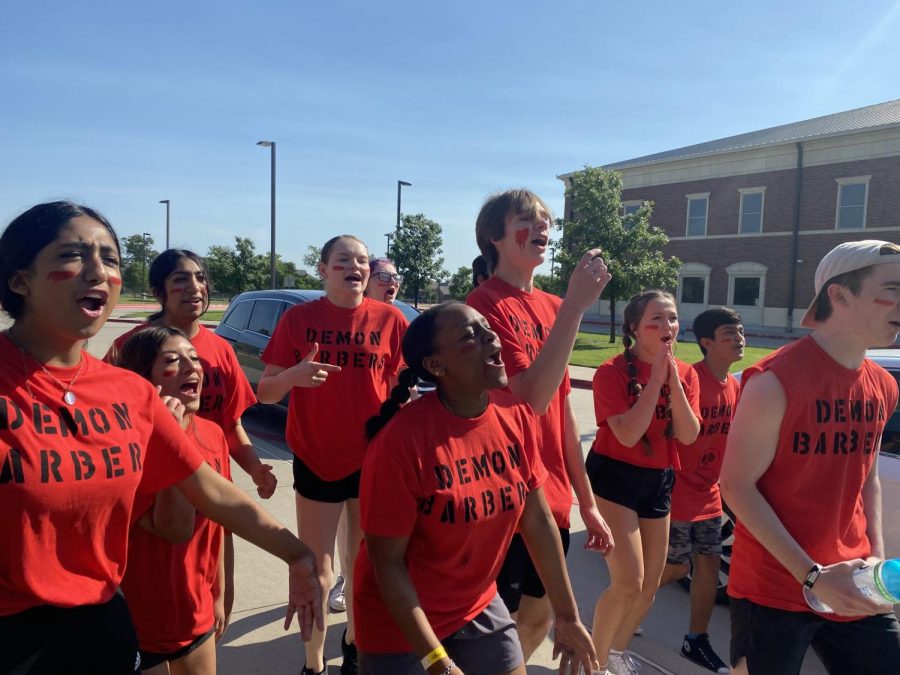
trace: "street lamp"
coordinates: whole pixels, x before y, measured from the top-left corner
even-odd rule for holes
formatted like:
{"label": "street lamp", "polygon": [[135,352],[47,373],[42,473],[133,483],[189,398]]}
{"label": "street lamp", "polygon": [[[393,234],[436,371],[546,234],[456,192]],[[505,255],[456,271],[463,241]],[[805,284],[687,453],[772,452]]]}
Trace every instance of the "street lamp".
{"label": "street lamp", "polygon": [[166,199],[158,201],[161,204],[165,204],[166,208],[166,235],[165,239],[167,251],[170,247],[170,200]]}
{"label": "street lamp", "polygon": [[271,241],[270,256],[271,288],[276,289],[276,256],[275,252],[276,248],[276,143],[273,141],[258,141],[257,146],[271,149],[271,202],[270,206],[271,210]]}
{"label": "street lamp", "polygon": [[397,193],[397,217],[396,224],[399,231],[401,219],[401,191],[403,186],[411,186],[411,183],[400,180],[398,180]]}
{"label": "street lamp", "polygon": [[147,259],[149,251],[149,246],[146,240],[151,237],[150,233],[144,232],[142,235],[144,246],[143,245],[142,265],[143,269],[142,278],[142,296],[147,294],[146,293],[147,265]]}
{"label": "street lamp", "polygon": [[390,257],[391,238],[395,235],[394,234],[389,232],[384,235],[387,239],[386,257]]}

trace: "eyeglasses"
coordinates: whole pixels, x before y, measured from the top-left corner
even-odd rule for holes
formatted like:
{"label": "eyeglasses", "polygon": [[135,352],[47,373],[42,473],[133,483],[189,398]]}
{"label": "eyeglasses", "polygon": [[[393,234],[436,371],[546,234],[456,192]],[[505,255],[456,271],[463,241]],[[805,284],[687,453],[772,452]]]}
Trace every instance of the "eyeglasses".
{"label": "eyeglasses", "polygon": [[399,274],[395,273],[382,272],[376,272],[372,275],[380,281],[384,283],[389,283],[392,281],[402,284],[403,280],[403,276]]}

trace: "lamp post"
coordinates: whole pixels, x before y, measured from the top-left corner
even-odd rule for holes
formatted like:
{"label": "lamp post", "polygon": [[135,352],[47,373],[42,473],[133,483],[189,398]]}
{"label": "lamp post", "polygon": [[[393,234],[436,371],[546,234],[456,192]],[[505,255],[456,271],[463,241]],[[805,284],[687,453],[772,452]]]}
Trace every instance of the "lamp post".
{"label": "lamp post", "polygon": [[386,257],[390,257],[391,238],[395,235],[394,234],[389,232],[384,235],[387,239]]}
{"label": "lamp post", "polygon": [[142,292],[142,296],[146,294],[147,263],[148,251],[149,253],[147,239],[151,237],[150,233],[144,232],[142,236],[144,244],[143,248],[142,263],[143,272],[142,273],[142,282],[141,286]]}
{"label": "lamp post", "polygon": [[271,286],[272,290],[276,288],[276,230],[276,143],[273,141],[258,141],[257,146],[271,149],[271,202],[270,206],[271,210],[271,239],[270,258]]}
{"label": "lamp post", "polygon": [[396,224],[399,231],[401,219],[401,191],[403,186],[411,186],[411,183],[400,180],[398,180],[397,193],[397,217]]}
{"label": "lamp post", "polygon": [[167,251],[170,247],[170,200],[167,199],[158,201],[161,204],[165,204],[166,208],[166,230],[165,228],[166,235],[165,239],[166,249]]}

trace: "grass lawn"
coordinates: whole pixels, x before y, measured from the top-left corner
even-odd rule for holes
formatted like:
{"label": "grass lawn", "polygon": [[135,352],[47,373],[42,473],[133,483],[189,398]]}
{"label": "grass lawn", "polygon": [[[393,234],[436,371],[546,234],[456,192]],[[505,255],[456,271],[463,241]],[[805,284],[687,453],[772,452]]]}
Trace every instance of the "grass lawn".
{"label": "grass lawn", "polygon": [[[572,365],[583,366],[595,368],[608,359],[622,352],[621,336],[615,343],[610,343],[608,334],[578,332],[570,363]],[[744,358],[731,366],[731,372],[743,370],[774,350],[770,348],[754,347],[745,347]],[[677,358],[688,363],[699,361],[702,357],[699,347],[694,340],[678,342],[676,353]]]}
{"label": "grass lawn", "polygon": [[[201,317],[201,321],[220,321],[225,313],[225,310],[209,310]],[[156,309],[149,311],[135,311],[122,315],[122,318],[145,318],[157,311]]]}

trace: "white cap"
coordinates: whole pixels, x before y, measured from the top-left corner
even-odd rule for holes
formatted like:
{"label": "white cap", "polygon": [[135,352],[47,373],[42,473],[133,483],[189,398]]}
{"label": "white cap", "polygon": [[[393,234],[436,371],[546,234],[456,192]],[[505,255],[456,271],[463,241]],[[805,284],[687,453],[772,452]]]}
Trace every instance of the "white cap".
{"label": "white cap", "polygon": [[862,241],[846,242],[835,247],[824,256],[817,267],[814,280],[815,290],[815,297],[801,320],[801,327],[814,328],[817,324],[814,317],[816,304],[820,293],[827,282],[837,276],[873,265],[888,263],[900,263],[900,247],[887,241],[875,240],[860,240]]}

